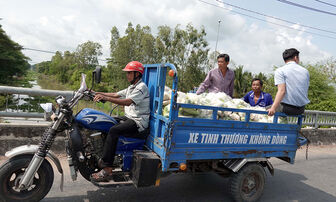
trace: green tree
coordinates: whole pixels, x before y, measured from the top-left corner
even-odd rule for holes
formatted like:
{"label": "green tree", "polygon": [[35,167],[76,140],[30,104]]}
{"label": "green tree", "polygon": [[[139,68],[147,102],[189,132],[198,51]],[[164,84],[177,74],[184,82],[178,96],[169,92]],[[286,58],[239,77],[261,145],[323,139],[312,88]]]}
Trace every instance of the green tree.
{"label": "green tree", "polygon": [[323,69],[320,65],[306,65],[307,70],[308,69],[310,76],[310,84],[309,88],[308,95],[310,102],[306,107],[306,109],[314,110],[329,111],[335,111],[336,105],[332,103],[336,100],[336,93],[334,85],[331,85],[331,80],[328,74]]}
{"label": "green tree", "polygon": [[111,92],[127,87],[128,83],[122,70],[128,62],[135,60],[139,61],[145,64],[148,63],[155,63],[156,59],[155,38],[152,36],[150,27],[146,26],[142,27],[138,24],[134,29],[132,23],[129,23],[125,31],[125,36],[121,37],[119,36],[119,32],[117,28],[113,27],[111,31],[111,39],[110,43],[111,51],[110,57],[107,68],[108,68],[108,75],[110,75],[109,82]]}
{"label": "green tree", "polygon": [[58,51],[57,51],[53,57],[52,57],[49,70],[48,74],[55,75],[59,72],[58,71],[57,67],[63,60],[63,56],[62,52]]}
{"label": "green tree", "polygon": [[216,52],[214,51],[210,53],[209,56],[209,60],[208,64],[204,70],[206,74],[207,73],[212,69],[216,68],[218,66],[217,61],[217,56],[221,53],[217,51]]}
{"label": "green tree", "polygon": [[336,59],[332,58],[330,58],[316,65],[320,66],[320,67],[328,76],[331,81],[331,82],[336,83]]}
{"label": "green tree", "polygon": [[198,86],[203,80],[205,76],[204,69],[208,64],[208,44],[205,38],[206,34],[204,28],[199,31],[190,24],[184,30],[177,26],[173,29],[167,26],[160,26],[158,35],[155,37],[151,34],[151,30],[149,26],[142,27],[138,25],[134,28],[131,22],[125,30],[125,36],[121,37],[120,38],[118,28],[113,27],[111,31],[111,43],[110,41],[111,52],[108,67],[108,72],[111,82],[111,90],[123,89],[129,85],[125,78],[124,74],[121,70],[129,61],[137,60],[145,64],[148,63],[162,63],[169,62],[175,64],[178,70],[179,80],[179,90],[186,91],[191,89],[195,86]]}
{"label": "green tree", "polygon": [[159,26],[158,29],[159,31],[156,42],[156,45],[158,49],[158,55],[161,55],[162,59],[162,62],[168,62],[173,63],[176,67],[178,71],[179,79],[179,89],[182,91],[187,91],[193,89],[193,87],[198,86],[204,79],[205,75],[204,70],[207,65],[208,67],[208,54],[209,50],[207,41],[205,39],[206,33],[203,26],[200,31],[196,29],[189,23],[184,31],[178,24],[173,31],[169,26]]}
{"label": "green tree", "polygon": [[234,85],[234,97],[239,98],[243,97],[245,94],[251,90],[251,82],[253,78],[253,76],[251,72],[245,71],[244,72],[243,67],[244,66],[240,65],[234,69],[235,76]]}
{"label": "green tree", "polygon": [[[0,24],[0,85],[18,85],[18,79],[14,79],[24,76],[27,72],[30,66],[28,63],[28,58],[21,52],[22,48],[19,44],[11,40],[9,36],[5,33]],[[5,106],[6,100],[6,96],[0,95],[0,106]],[[10,99],[9,102],[13,102]]]}
{"label": "green tree", "polygon": [[44,61],[42,62],[35,65],[35,66],[38,73],[47,74],[49,73],[49,69],[51,64],[51,61]]}
{"label": "green tree", "polygon": [[13,80],[13,76],[19,77],[25,75],[30,66],[28,62],[29,58],[24,55],[21,51],[24,48],[17,43],[11,40],[7,34],[5,33],[0,24],[0,84],[13,85],[14,85]]}
{"label": "green tree", "polygon": [[111,31],[110,49],[111,56],[110,54],[111,59],[113,59],[113,54],[117,46],[118,40],[120,38],[119,31],[117,28],[117,27],[114,26]]}
{"label": "green tree", "polygon": [[79,68],[86,70],[93,69],[98,65],[98,57],[102,55],[102,46],[98,43],[90,41],[88,41],[84,43],[79,45],[78,46],[75,53],[76,58],[78,61]]}
{"label": "green tree", "polygon": [[270,94],[271,96],[272,94],[272,97],[273,101],[274,101],[276,93],[277,93],[277,88],[274,84],[274,75],[272,74],[270,75],[264,80],[263,81],[264,85],[263,83],[263,91]]}
{"label": "green tree", "polygon": [[[77,74],[83,73],[87,73],[91,74],[92,70],[98,65],[98,57],[103,54],[101,53],[102,46],[98,43],[93,42],[89,41],[79,45],[78,46],[75,52],[66,51],[63,53],[59,51],[52,57],[51,61],[42,62],[36,65],[39,72],[45,74],[54,76],[59,82],[63,84],[67,84],[74,89],[78,88],[78,85],[81,77]],[[73,75],[79,76],[75,78]]]}

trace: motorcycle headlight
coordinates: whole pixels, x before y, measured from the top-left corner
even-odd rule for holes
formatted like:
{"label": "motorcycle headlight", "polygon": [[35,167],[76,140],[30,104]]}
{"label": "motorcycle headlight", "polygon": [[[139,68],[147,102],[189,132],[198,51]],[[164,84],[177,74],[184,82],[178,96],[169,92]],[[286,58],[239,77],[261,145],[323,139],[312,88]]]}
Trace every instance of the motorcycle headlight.
{"label": "motorcycle headlight", "polygon": [[46,121],[50,121],[52,120],[54,121],[52,117],[54,115],[55,109],[55,108],[52,103],[44,103],[39,105],[43,108],[44,112],[44,118]]}
{"label": "motorcycle headlight", "polygon": [[45,112],[48,113],[52,112],[54,108],[52,104],[53,103],[44,103],[40,104],[40,105]]}

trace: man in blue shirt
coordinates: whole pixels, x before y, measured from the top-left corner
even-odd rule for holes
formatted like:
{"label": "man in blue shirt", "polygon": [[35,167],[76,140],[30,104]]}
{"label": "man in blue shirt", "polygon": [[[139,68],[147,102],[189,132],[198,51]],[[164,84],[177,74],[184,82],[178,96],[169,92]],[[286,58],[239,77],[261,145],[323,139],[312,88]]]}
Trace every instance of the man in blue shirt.
{"label": "man in blue shirt", "polygon": [[299,51],[293,48],[283,51],[283,58],[286,64],[275,71],[274,81],[278,89],[274,102],[272,106],[268,111],[268,115],[271,116],[276,112],[283,112],[289,115],[298,115],[304,113],[304,109],[306,104],[310,102],[308,98],[309,78],[309,74],[308,70],[299,65]]}
{"label": "man in blue shirt", "polygon": [[257,78],[254,78],[252,81],[252,91],[248,92],[244,97],[244,101],[252,106],[256,106],[265,107],[273,104],[272,96],[269,94],[262,91],[263,81]]}

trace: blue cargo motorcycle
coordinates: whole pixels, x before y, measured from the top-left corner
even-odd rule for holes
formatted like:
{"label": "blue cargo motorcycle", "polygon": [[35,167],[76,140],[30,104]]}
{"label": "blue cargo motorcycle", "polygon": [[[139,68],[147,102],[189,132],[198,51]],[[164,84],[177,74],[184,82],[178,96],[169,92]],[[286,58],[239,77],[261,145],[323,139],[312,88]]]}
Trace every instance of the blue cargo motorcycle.
{"label": "blue cargo motorcycle", "polygon": [[[95,184],[101,186],[110,186],[133,185],[137,187],[152,186],[158,186],[161,178],[173,173],[198,174],[209,172],[213,172],[222,177],[229,177],[228,184],[229,190],[233,200],[238,201],[258,201],[262,196],[266,180],[266,169],[274,175],[274,169],[269,159],[276,157],[293,165],[297,149],[307,143],[307,139],[301,137],[299,133],[302,125],[302,115],[294,116],[295,122],[286,124],[279,122],[279,118],[286,115],[278,112],[273,118],[272,123],[256,122],[251,119],[253,114],[267,114],[266,110],[262,111],[178,103],[177,100],[177,86],[178,82],[177,71],[174,65],[167,63],[165,64],[147,64],[142,78],[149,90],[150,98],[150,132],[147,138],[145,147],[143,139],[119,138],[112,180],[109,184]],[[81,86],[72,99],[68,101],[62,97],[57,97],[56,101],[59,107],[53,122],[43,135],[39,145],[27,145],[15,148],[5,154],[11,159],[0,166],[0,201],[39,201],[48,193],[53,183],[54,173],[50,163],[54,163],[58,171],[63,174],[61,164],[57,158],[50,150],[56,135],[61,132],[66,132],[66,151],[72,179],[76,180],[78,172],[88,181],[91,174],[100,170],[99,163],[103,149],[103,143],[110,127],[116,124],[116,120],[108,115],[92,109],[84,109],[74,116],[72,110],[79,100],[86,98],[93,99],[94,93],[86,87],[85,79],[83,75]],[[163,105],[168,67],[172,82],[169,116],[163,116]],[[183,116],[179,112],[184,108],[195,110],[208,110],[212,116],[206,118]],[[218,116],[219,112],[236,113],[244,113],[244,119],[239,121],[222,119]],[[95,81],[100,81],[100,70],[96,69],[93,77]]]}
{"label": "blue cargo motorcycle", "polygon": [[[104,140],[110,128],[118,122],[112,117],[106,114],[96,110],[87,108],[82,110],[74,116],[73,109],[81,99],[94,99],[94,92],[91,91],[94,81],[99,84],[101,72],[99,67],[93,73],[93,80],[91,89],[88,89],[85,82],[85,75],[82,75],[81,86],[72,99],[68,101],[62,96],[56,97],[56,102],[59,107],[57,115],[53,114],[53,122],[47,130],[43,134],[39,145],[26,145],[18,147],[6,153],[6,157],[10,157],[0,168],[0,201],[38,201],[44,198],[52,187],[54,179],[54,172],[50,162],[55,163],[57,170],[62,174],[61,187],[61,191],[63,186],[63,171],[60,163],[57,157],[50,150],[55,138],[58,133],[65,132],[67,160],[69,164],[72,180],[76,180],[78,171],[85,179],[90,181],[91,174],[100,170],[98,163],[102,155]],[[133,159],[133,150],[143,150],[145,140],[133,138],[121,138],[118,143],[117,152],[117,156],[114,163],[116,167],[113,178],[113,182],[108,186],[119,185],[129,185],[134,183],[130,178],[131,174],[131,167]]]}

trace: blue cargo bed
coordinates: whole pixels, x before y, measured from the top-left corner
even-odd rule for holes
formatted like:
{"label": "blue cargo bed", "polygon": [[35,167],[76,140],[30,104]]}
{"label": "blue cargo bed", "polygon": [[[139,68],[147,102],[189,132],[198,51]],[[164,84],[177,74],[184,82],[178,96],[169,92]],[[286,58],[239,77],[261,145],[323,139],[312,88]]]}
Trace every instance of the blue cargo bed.
{"label": "blue cargo bed", "polygon": [[[299,137],[302,121],[302,116],[295,116],[297,121],[296,124],[287,124],[279,123],[280,116],[286,118],[286,114],[276,113],[273,119],[273,123],[263,123],[250,121],[251,114],[265,114],[268,112],[262,111],[248,110],[184,104],[177,103],[177,76],[175,75],[172,82],[171,109],[168,118],[162,115],[162,105],[167,69],[170,68],[176,72],[175,66],[169,64],[156,64],[152,65],[146,65],[146,70],[143,78],[150,91],[151,103],[150,134],[147,140],[147,146],[159,155],[162,161],[162,171],[172,171],[177,169],[175,165],[197,160],[230,159],[241,159],[277,157],[290,163],[294,163],[296,151],[299,146],[304,144],[306,139]],[[208,118],[197,118],[181,117],[178,112],[182,108],[205,109],[211,111],[212,117]],[[245,121],[220,120],[217,115],[219,111],[239,112],[245,114]]]}

